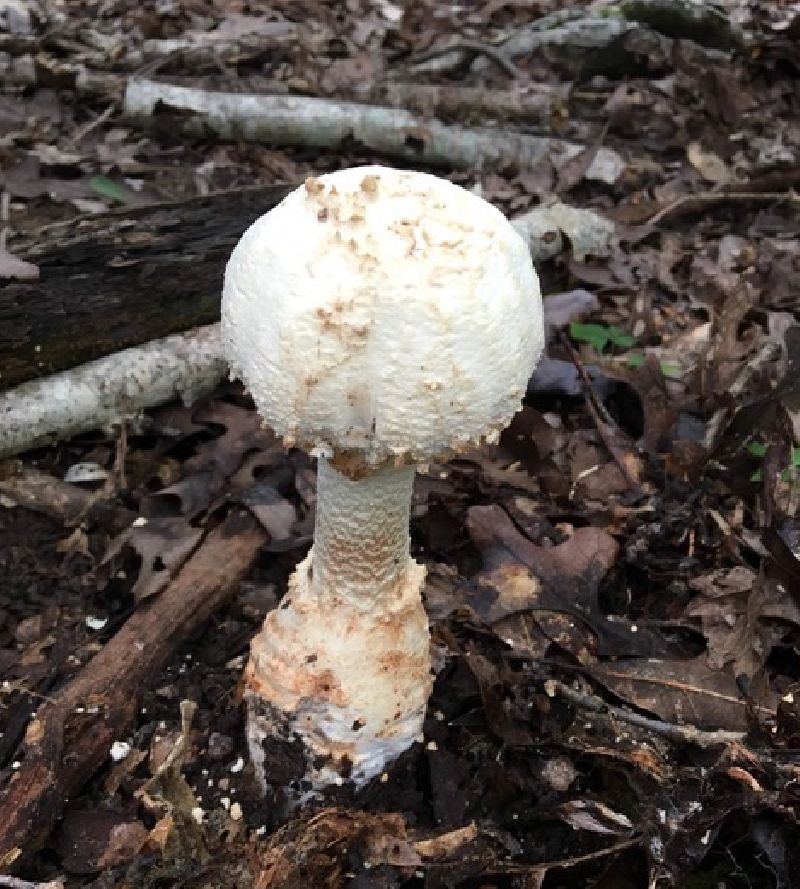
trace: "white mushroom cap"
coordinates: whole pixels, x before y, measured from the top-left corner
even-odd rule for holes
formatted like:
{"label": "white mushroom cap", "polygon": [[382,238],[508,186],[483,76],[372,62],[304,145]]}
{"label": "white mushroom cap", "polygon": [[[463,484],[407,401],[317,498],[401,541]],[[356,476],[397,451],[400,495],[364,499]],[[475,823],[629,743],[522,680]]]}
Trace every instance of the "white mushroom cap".
{"label": "white mushroom cap", "polygon": [[349,169],[311,179],[250,227],[233,252],[226,270],[222,310],[222,341],[233,370],[251,391],[260,415],[286,441],[327,454],[346,472],[387,462],[424,462],[449,450],[457,450],[505,426],[516,411],[544,344],[540,287],[525,243],[499,210],[467,190],[432,175],[373,166]]}

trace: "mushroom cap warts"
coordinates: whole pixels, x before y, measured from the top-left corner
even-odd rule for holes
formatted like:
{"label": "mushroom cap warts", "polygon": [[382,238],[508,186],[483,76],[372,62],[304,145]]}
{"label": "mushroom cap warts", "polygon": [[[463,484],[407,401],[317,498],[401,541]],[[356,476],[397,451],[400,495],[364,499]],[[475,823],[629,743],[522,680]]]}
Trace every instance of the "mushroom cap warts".
{"label": "mushroom cap warts", "polygon": [[504,427],[518,409],[530,375],[542,351],[544,338],[540,287],[525,243],[499,210],[467,190],[432,175],[375,166],[349,169],[308,180],[249,228],[236,247],[226,269],[222,309],[222,337],[232,371],[247,385],[263,418],[287,443],[318,450],[353,475],[385,462],[423,462],[449,451],[457,451]]}

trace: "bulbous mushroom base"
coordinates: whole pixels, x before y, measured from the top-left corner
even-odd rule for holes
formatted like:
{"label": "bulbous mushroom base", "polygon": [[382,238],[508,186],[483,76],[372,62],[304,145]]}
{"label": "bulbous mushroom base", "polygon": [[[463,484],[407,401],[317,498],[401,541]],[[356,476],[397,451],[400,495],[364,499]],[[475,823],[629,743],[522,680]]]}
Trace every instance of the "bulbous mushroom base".
{"label": "bulbous mushroom base", "polygon": [[432,683],[428,622],[420,597],[425,570],[409,558],[406,572],[400,572],[396,589],[379,608],[359,606],[332,596],[322,599],[310,587],[313,550],[291,578],[287,594],[252,642],[250,659],[245,674],[245,698],[247,705],[247,739],[256,772],[265,789],[283,790],[289,800],[298,801],[327,787],[348,782],[361,787],[421,737],[423,721]]}

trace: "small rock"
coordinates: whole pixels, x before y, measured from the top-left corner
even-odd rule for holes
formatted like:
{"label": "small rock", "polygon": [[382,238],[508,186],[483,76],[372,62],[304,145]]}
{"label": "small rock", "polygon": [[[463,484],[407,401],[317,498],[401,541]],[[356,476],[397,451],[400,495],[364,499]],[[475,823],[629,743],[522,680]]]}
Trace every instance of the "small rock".
{"label": "small rock", "polygon": [[119,762],[127,757],[131,750],[131,745],[124,741],[119,741],[117,740],[112,743],[110,750],[110,756],[114,762]]}

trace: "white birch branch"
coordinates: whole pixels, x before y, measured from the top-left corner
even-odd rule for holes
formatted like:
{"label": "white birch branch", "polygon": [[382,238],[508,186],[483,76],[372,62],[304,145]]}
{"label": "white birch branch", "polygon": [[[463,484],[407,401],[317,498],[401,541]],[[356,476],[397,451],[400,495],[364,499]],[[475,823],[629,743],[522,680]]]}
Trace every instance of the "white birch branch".
{"label": "white birch branch", "polygon": [[[130,80],[125,92],[124,109],[131,118],[142,119],[170,109],[194,113],[175,117],[175,126],[195,133],[209,130],[224,139],[241,139],[278,145],[334,149],[354,140],[361,145],[378,153],[434,166],[480,169],[510,165],[525,169],[548,157],[557,169],[586,147],[566,141],[497,129],[467,128],[430,120],[401,109],[315,98],[215,92],[136,78]],[[587,178],[613,184],[620,176],[626,164],[612,149],[599,148],[586,174]]]}
{"label": "white birch branch", "polygon": [[176,334],[110,355],[66,371],[23,384],[0,394],[0,458],[139,417],[142,412],[178,397],[187,403],[214,389],[224,377],[227,365],[222,355],[218,325],[211,325],[181,334]]}

